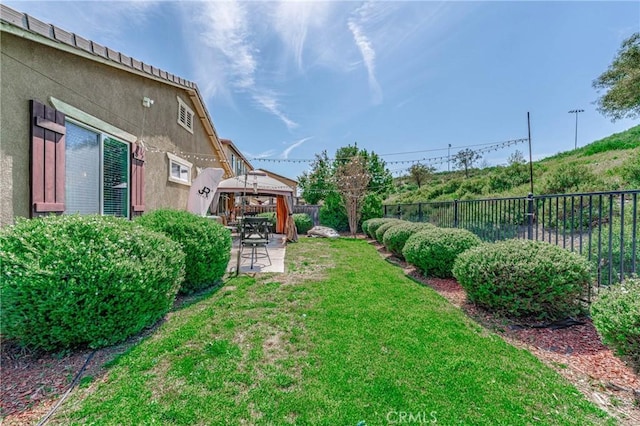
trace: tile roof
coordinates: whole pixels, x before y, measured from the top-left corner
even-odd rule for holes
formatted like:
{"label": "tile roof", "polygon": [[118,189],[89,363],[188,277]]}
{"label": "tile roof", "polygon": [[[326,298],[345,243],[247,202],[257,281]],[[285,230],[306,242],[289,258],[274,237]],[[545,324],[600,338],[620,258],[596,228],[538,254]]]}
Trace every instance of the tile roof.
{"label": "tile roof", "polygon": [[31,16],[13,9],[3,4],[0,4],[0,21],[5,22],[26,31],[43,36],[51,40],[74,48],[129,68],[135,72],[141,72],[149,75],[184,87],[190,89],[197,89],[196,84],[187,80],[153,66],[147,64],[104,46],[75,34],[66,31],[54,25],[43,22]]}

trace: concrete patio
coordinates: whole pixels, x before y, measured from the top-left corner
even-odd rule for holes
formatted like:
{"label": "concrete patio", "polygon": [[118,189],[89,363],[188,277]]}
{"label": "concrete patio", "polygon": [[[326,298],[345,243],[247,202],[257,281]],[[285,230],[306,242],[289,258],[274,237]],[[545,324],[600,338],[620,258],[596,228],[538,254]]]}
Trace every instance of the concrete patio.
{"label": "concrete patio", "polygon": [[[259,257],[253,261],[253,268],[251,268],[251,260],[248,256],[251,250],[246,247],[240,261],[240,273],[264,273],[268,272],[283,273],[285,270],[284,265],[284,261],[286,249],[286,238],[284,234],[270,234],[269,243],[267,248],[271,262],[269,265],[269,259],[265,256],[263,247],[258,249]],[[231,256],[227,269],[227,273],[235,273],[238,259],[239,239],[234,234]]]}

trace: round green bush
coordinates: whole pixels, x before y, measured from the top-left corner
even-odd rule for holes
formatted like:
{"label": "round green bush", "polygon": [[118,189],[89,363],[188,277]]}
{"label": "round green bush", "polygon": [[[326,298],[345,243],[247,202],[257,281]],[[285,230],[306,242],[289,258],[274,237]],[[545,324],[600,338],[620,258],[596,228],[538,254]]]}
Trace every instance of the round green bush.
{"label": "round green bush", "polygon": [[311,218],[308,214],[304,213],[297,213],[292,215],[297,229],[298,234],[306,234],[313,226],[313,222]]}
{"label": "round green bush", "polygon": [[136,222],[151,230],[162,232],[172,239],[180,244],[186,256],[186,262],[185,278],[179,291],[182,294],[190,294],[211,286],[221,279],[225,272],[229,262],[231,249],[231,240],[230,231],[216,221],[195,215],[190,212],[166,209],[161,209],[143,215],[137,218]]}
{"label": "round green bush", "polygon": [[362,232],[366,235],[368,235],[368,227],[370,222],[375,219],[380,219],[378,218],[371,218],[363,221],[361,225]]}
{"label": "round green bush", "polygon": [[14,339],[24,346],[45,350],[67,349],[87,346],[95,349],[122,341],[162,318],[172,305],[184,274],[184,255],[179,245],[160,233],[150,231],[125,219],[99,216],[77,216],[52,216],[36,219],[19,219],[16,224],[0,230],[0,332],[4,337]]}
{"label": "round green bush", "polygon": [[376,237],[376,233],[377,229],[385,223],[392,221],[399,221],[395,218],[375,218],[367,221],[366,232],[370,238],[375,239]]}
{"label": "round green bush", "polygon": [[385,234],[388,230],[394,226],[404,223],[408,223],[406,221],[402,220],[393,220],[386,222],[379,226],[375,232],[375,238],[378,242],[382,244],[383,242],[383,238]]}
{"label": "round green bush", "polygon": [[408,238],[415,233],[434,226],[433,224],[422,222],[402,222],[395,225],[386,231],[383,237],[383,244],[387,249],[398,256],[402,256],[402,251]]}
{"label": "round green bush", "polygon": [[636,372],[640,372],[640,277],[626,279],[623,283],[614,284],[602,290],[591,306],[591,315],[593,323],[604,343],[613,349],[617,354],[627,358]]}
{"label": "round green bush", "polygon": [[487,243],[469,250],[458,257],[453,268],[454,276],[466,291],[469,300],[483,307],[514,317],[534,316],[540,318],[557,318],[578,313],[580,309],[578,299],[591,280],[588,262],[582,256],[546,242],[514,239],[493,243]]}
{"label": "round green bush", "polygon": [[421,270],[425,275],[446,278],[451,277],[453,264],[459,254],[471,248],[481,244],[481,239],[471,232],[464,229],[444,228],[433,227],[419,231],[408,238],[403,249],[403,255],[406,260]]}

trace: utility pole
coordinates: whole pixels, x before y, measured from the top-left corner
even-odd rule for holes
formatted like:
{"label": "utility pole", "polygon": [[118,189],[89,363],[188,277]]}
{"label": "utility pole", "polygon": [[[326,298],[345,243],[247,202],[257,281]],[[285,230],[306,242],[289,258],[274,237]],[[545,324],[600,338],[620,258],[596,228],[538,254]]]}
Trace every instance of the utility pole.
{"label": "utility pole", "polygon": [[578,120],[578,114],[585,111],[582,109],[575,109],[568,112],[569,113],[575,113],[575,134],[574,149],[577,149],[577,140]]}
{"label": "utility pole", "polygon": [[450,152],[451,144],[448,144],[448,172],[450,172]]}

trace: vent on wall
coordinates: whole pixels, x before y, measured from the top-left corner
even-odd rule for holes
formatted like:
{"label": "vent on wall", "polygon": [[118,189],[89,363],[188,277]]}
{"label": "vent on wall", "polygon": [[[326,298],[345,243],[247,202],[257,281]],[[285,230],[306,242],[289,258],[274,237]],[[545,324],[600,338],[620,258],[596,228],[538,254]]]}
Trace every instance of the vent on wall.
{"label": "vent on wall", "polygon": [[193,133],[194,113],[180,97],[177,97],[178,103],[178,124],[179,124],[191,133]]}

